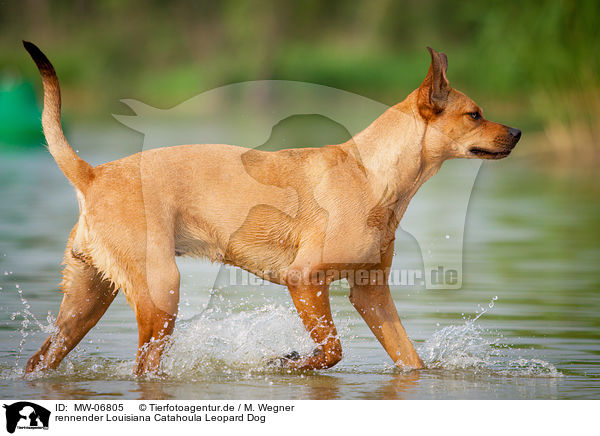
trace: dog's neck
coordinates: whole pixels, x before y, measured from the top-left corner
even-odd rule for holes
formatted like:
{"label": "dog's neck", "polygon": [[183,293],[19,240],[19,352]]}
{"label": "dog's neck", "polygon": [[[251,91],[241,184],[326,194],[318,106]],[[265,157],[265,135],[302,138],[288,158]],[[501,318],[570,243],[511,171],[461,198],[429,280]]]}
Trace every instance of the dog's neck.
{"label": "dog's neck", "polygon": [[341,146],[352,150],[365,169],[372,192],[378,199],[386,198],[385,202],[389,204],[395,203],[394,209],[399,220],[403,214],[410,200],[420,187],[424,183],[438,171],[442,164],[444,159],[440,157],[431,155],[430,151],[425,148],[427,131],[427,124],[419,115],[416,104],[416,92],[413,92],[406,100],[390,108],[379,117],[368,127]]}

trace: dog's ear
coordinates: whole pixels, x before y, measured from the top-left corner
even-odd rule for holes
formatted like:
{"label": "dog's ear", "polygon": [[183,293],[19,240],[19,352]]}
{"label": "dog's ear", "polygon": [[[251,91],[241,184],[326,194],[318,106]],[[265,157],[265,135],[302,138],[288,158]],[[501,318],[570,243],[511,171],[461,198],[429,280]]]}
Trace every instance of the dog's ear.
{"label": "dog's ear", "polygon": [[422,116],[427,119],[434,115],[443,111],[446,105],[451,88],[447,79],[446,74],[448,65],[447,56],[443,53],[439,53],[427,46],[427,48],[431,56],[431,63],[426,77],[418,90],[418,106]]}

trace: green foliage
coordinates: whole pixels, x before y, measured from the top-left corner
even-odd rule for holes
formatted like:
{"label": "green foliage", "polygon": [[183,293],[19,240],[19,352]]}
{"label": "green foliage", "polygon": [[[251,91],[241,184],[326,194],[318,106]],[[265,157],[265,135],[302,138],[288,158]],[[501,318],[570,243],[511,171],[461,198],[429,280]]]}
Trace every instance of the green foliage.
{"label": "green foliage", "polygon": [[598,120],[597,105],[589,101],[588,90],[599,90],[600,2],[557,0],[523,2],[495,1],[446,2],[441,0],[406,1],[374,0],[368,2],[300,0],[295,2],[229,0],[218,2],[184,0],[172,3],[143,0],[90,2],[84,0],[43,2],[30,0],[0,5],[0,65],[6,69],[16,68],[34,81],[36,74],[20,45],[20,38],[36,41],[57,64],[67,100],[81,117],[119,111],[118,98],[134,97],[160,107],[170,107],[199,92],[236,81],[272,79],[307,81],[341,88],[393,104],[420,83],[428,66],[427,44],[449,54],[449,77],[453,85],[480,100],[489,115],[539,128],[567,119]]}

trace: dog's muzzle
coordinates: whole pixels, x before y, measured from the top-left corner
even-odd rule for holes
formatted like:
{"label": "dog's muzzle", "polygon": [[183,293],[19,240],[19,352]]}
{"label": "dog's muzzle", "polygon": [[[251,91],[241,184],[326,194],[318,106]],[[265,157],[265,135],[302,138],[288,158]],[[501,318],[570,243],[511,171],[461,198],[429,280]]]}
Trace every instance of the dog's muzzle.
{"label": "dog's muzzle", "polygon": [[498,148],[492,149],[486,149],[479,147],[473,147],[468,151],[472,154],[483,159],[500,159],[508,156],[519,140],[521,136],[521,131],[515,128],[507,127],[505,135],[499,135],[495,137],[493,143]]}

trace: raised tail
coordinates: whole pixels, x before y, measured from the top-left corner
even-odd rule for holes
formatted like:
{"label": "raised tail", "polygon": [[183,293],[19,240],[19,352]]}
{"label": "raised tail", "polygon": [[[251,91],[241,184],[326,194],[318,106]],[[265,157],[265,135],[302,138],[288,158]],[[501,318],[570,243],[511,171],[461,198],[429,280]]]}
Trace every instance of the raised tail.
{"label": "raised tail", "polygon": [[24,46],[38,67],[42,78],[44,93],[44,105],[42,115],[42,124],[49,151],[68,180],[80,191],[84,191],[92,178],[92,167],[78,156],[69,144],[64,135],[61,124],[61,100],[59,82],[53,66],[45,55],[31,42],[23,41]]}

